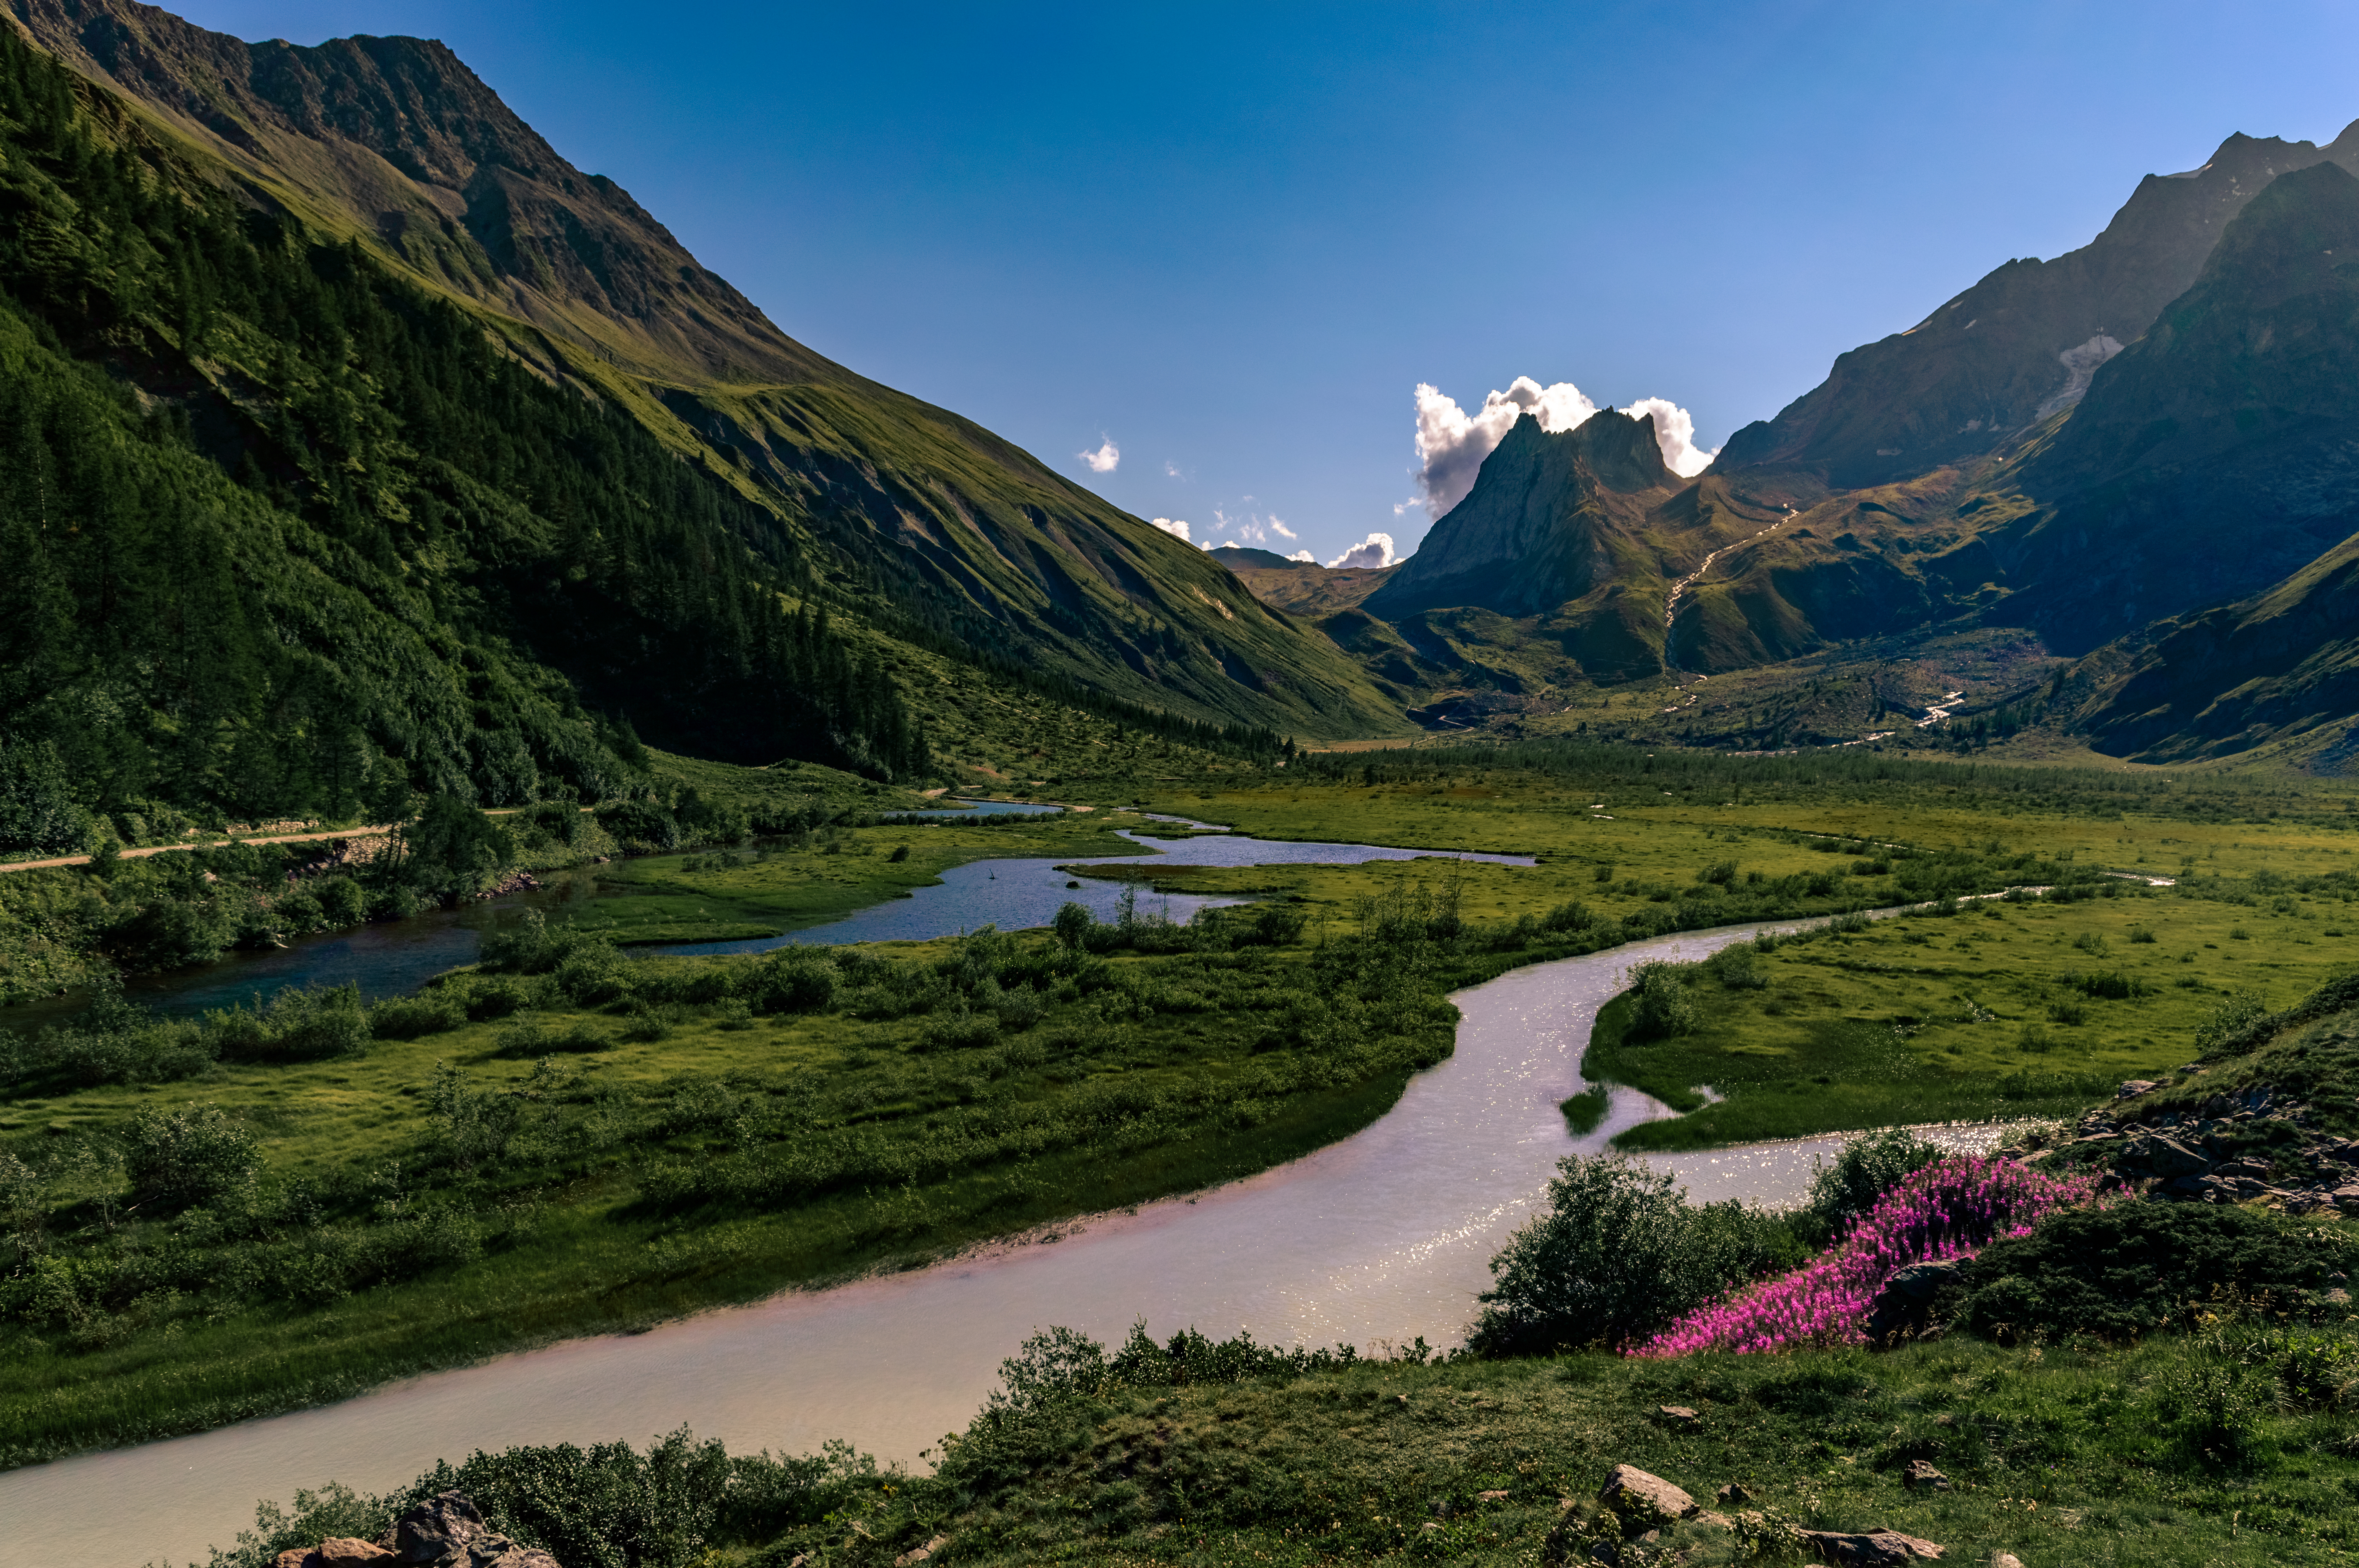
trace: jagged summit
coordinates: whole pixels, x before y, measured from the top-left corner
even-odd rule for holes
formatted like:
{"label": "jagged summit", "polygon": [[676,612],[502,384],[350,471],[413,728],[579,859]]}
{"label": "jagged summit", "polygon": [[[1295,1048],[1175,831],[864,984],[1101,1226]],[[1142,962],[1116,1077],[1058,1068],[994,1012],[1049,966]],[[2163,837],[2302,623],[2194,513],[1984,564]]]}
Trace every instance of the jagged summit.
{"label": "jagged summit", "polygon": [[1569,431],[1549,434],[1529,413],[1521,416],[1486,460],[1466,498],[1434,524],[1419,549],[1364,605],[1372,614],[1395,615],[1446,606],[1473,606],[1513,616],[1544,613],[1583,595],[1619,569],[1615,539],[1642,524],[1646,511],[1684,484],[1663,462],[1651,415],[1636,419],[1608,408]]}
{"label": "jagged summit", "polygon": [[2052,261],[2009,260],[1910,329],[1839,356],[1827,380],[1769,420],[1750,425],[1733,435],[1715,465],[1722,472],[1777,463],[1807,466],[1841,489],[1888,483],[1994,450],[2008,437],[2077,403],[2099,365],[2146,332],[2164,306],[2191,285],[2228,223],[2274,178],[2325,161],[2359,174],[2359,122],[2322,149],[2308,142],[2231,135],[2201,168],[2176,175],[2147,175],[2095,241]]}

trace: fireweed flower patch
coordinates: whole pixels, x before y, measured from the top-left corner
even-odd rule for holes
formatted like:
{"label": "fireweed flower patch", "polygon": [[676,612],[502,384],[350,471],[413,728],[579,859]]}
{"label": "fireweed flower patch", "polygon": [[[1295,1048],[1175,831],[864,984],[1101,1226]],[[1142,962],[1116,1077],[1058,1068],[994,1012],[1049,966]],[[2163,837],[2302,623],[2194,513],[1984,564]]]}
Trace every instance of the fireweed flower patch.
{"label": "fireweed flower patch", "polygon": [[1949,1158],[1912,1173],[1888,1192],[1823,1256],[1798,1271],[1744,1289],[1680,1319],[1632,1354],[1667,1357],[1708,1350],[1758,1352],[1809,1346],[1866,1344],[1864,1324],[1875,1296],[1897,1271],[1912,1264],[1970,1256],[1995,1239],[2025,1235],[2045,1215],[2091,1201],[2096,1178],[2056,1178],[1997,1156]]}

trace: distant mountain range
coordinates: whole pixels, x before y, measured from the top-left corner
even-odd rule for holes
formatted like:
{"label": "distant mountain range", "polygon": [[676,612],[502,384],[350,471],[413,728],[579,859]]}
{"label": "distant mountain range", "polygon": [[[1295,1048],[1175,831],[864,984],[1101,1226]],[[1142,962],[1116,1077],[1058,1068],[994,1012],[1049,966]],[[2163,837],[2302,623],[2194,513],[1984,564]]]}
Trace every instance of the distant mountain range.
{"label": "distant mountain range", "polygon": [[1968,633],[2019,633],[2036,658],[2008,661],[2021,689],[1981,689],[1961,712],[2018,703],[2033,680],[2053,688],[2044,708],[2103,749],[2153,761],[2222,755],[2318,733],[2293,751],[2327,768],[2359,748],[2359,661],[2340,620],[2359,503],[2359,124],[2326,146],[2232,135],[2200,170],[2147,178],[2095,242],[2056,261],[2011,260],[1908,330],[1839,356],[1828,380],[1770,419],[1738,430],[1702,477],[1684,481],[1662,467],[1650,427],[1607,411],[1554,435],[1526,416],[1486,459],[1473,488],[1378,589],[1320,623],[1423,719],[1450,726],[1560,712],[1578,694],[1651,676],[1758,673],[1805,657],[1820,671],[1854,646],[1874,665]]}

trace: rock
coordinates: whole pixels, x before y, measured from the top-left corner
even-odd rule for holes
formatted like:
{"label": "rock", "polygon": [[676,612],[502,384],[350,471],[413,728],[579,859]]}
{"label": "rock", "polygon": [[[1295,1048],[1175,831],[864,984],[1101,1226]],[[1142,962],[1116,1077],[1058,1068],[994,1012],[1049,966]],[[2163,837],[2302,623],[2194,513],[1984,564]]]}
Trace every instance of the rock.
{"label": "rock", "polygon": [[1477,1494],[1477,1501],[1484,1503],[1507,1500],[1512,1494],[1507,1490],[1502,1489],[1483,1490]]}
{"label": "rock", "polygon": [[384,1556],[354,1560],[354,1568],[364,1562],[373,1563],[435,1564],[439,1568],[560,1568],[554,1558],[539,1549],[525,1546],[486,1527],[474,1503],[462,1493],[450,1490],[420,1503],[397,1518],[390,1532],[392,1551]]}
{"label": "rock", "polygon": [[1690,1426],[1700,1424],[1700,1413],[1691,1408],[1673,1405],[1658,1406],[1658,1413],[1666,1422],[1675,1425]]}
{"label": "rock", "polygon": [[2001,1551],[1994,1553],[1988,1568],[2024,1568],[2022,1561],[2012,1553]]}
{"label": "rock", "polygon": [[274,1568],[319,1568],[319,1558],[317,1552],[304,1548],[290,1548],[279,1553],[275,1561]]}
{"label": "rock", "polygon": [[394,1552],[373,1542],[352,1538],[330,1538],[321,1541],[317,1552],[318,1568],[364,1568],[379,1563],[391,1564],[398,1561]]}
{"label": "rock", "polygon": [[1659,1477],[1625,1464],[1616,1465],[1601,1489],[1598,1500],[1631,1525],[1663,1523],[1694,1515],[1700,1509],[1691,1497],[1680,1487]]}
{"label": "rock", "polygon": [[2116,1099],[2125,1099],[2145,1094],[2158,1087],[2154,1080],[2127,1080],[2121,1084],[2116,1094]]}
{"label": "rock", "polygon": [[1843,1568],[1897,1568],[1917,1560],[1938,1560],[1945,1554],[1945,1547],[1892,1530],[1849,1533],[1804,1530],[1800,1532],[1806,1547],[1820,1562]]}
{"label": "rock", "polygon": [[1882,1340],[1900,1332],[1920,1330],[1929,1324],[1940,1295],[1958,1283],[1963,1259],[1910,1264],[1895,1273],[1875,1299],[1864,1328],[1872,1340]]}
{"label": "rock", "polygon": [[926,1563],[950,1542],[948,1535],[937,1535],[920,1547],[901,1554],[895,1559],[896,1568],[911,1568],[915,1564]]}
{"label": "rock", "polygon": [[471,1499],[457,1491],[447,1491],[413,1507],[395,1519],[393,1551],[401,1563],[416,1564],[441,1563],[458,1558],[470,1540],[485,1531],[482,1515]]}
{"label": "rock", "polygon": [[1690,1521],[1699,1526],[1724,1530],[1734,1529],[1733,1520],[1726,1515],[1709,1509],[1700,1509]]}
{"label": "rock", "polygon": [[1946,1476],[1927,1461],[1920,1459],[1909,1461],[1903,1473],[1903,1484],[1911,1490],[1927,1489],[1946,1491],[1951,1489],[1951,1483]]}
{"label": "rock", "polygon": [[2131,1150],[2131,1158],[2158,1176],[2169,1178],[2201,1173],[2210,1168],[2212,1162],[2203,1154],[2177,1139],[2159,1133],[2150,1133]]}
{"label": "rock", "polygon": [[1732,1482],[1718,1488],[1714,1495],[1715,1501],[1727,1506],[1735,1507],[1757,1501],[1757,1494],[1751,1488],[1741,1482]]}

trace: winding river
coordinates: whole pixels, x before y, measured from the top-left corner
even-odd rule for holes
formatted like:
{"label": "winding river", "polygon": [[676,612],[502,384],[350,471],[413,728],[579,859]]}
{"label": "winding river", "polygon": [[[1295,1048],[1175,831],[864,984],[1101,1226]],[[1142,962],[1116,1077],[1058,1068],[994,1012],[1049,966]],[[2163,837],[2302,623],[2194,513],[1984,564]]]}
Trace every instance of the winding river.
{"label": "winding river", "polygon": [[[997,1363],[1036,1330],[1060,1324],[1111,1341],[1141,1319],[1159,1336],[1190,1325],[1219,1337],[1245,1329],[1267,1343],[1457,1343],[1501,1240],[1538,1206],[1559,1157],[1602,1149],[1622,1129],[1670,1112],[1649,1098],[1618,1087],[1596,1132],[1575,1141],[1555,1106],[1581,1085],[1577,1063],[1597,1011],[1633,964],[1654,957],[1694,958],[1761,928],[1748,925],[1666,938],[1518,970],[1454,997],[1464,1015],[1453,1057],[1414,1078],[1396,1108],[1357,1135],[1280,1168],[1193,1197],[1169,1199],[915,1271],[709,1312],[641,1334],[575,1340],[401,1383],[336,1405],[0,1475],[0,1568],[190,1560],[251,1524],[254,1501],[337,1478],[364,1490],[390,1488],[442,1458],[522,1443],[643,1441],[684,1424],[738,1451],[807,1452],[832,1437],[906,1463],[964,1423],[995,1384]],[[1831,1138],[1659,1158],[1698,1200],[1738,1195],[1775,1205],[1799,1197]],[[1984,1129],[1942,1132],[1960,1144],[1987,1144]],[[1245,838],[1187,840],[1251,852]]]}

